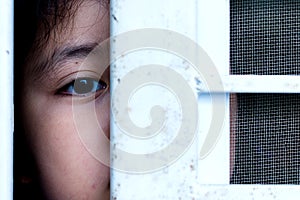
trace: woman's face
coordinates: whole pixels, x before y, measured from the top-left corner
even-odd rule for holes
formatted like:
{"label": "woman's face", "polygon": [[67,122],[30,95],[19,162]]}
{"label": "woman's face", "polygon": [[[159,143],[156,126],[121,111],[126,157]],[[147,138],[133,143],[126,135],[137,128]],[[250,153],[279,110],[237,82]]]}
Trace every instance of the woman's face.
{"label": "woman's face", "polygon": [[[86,149],[79,136],[73,116],[75,107],[88,107],[95,104],[95,112],[89,114],[87,110],[82,118],[96,117],[107,137],[109,137],[109,68],[102,75],[103,66],[82,65],[88,53],[98,44],[109,37],[109,10],[96,1],[83,1],[72,19],[67,23],[63,23],[63,31],[51,32],[49,41],[42,49],[32,55],[32,59],[28,61],[25,67],[22,95],[22,108],[26,134],[29,138],[40,172],[44,190],[49,199],[109,199],[109,167],[95,159]],[[82,87],[74,87],[74,80],[78,80]],[[87,122],[84,127],[88,132],[90,127]]]}

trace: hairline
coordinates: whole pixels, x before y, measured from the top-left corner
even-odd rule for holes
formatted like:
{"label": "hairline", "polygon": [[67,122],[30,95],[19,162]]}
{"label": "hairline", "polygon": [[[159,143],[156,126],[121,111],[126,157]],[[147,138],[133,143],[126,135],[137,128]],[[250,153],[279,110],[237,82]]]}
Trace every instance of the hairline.
{"label": "hairline", "polygon": [[[38,80],[42,78],[46,74],[53,70],[63,59],[82,58],[87,56],[98,44],[96,43],[86,43],[74,45],[69,43],[59,46],[58,47],[54,41],[53,47],[51,52],[46,52],[45,49],[51,48],[49,41],[51,40],[55,41],[57,37],[64,31],[65,31],[64,27],[71,24],[71,29],[67,31],[73,31],[74,17],[80,7],[86,0],[76,0],[75,8],[73,4],[73,9],[66,12],[71,12],[68,18],[61,21],[58,25],[57,23],[49,33],[48,37],[37,36],[38,39],[34,42],[29,54],[25,62],[25,74],[33,74],[34,80]],[[107,0],[89,0],[87,1],[94,2],[92,1],[101,3],[100,7],[103,7],[109,11],[110,10],[106,8],[109,4]],[[41,35],[45,34],[43,31]],[[44,39],[43,42],[39,40]],[[27,65],[31,65],[30,67]]]}

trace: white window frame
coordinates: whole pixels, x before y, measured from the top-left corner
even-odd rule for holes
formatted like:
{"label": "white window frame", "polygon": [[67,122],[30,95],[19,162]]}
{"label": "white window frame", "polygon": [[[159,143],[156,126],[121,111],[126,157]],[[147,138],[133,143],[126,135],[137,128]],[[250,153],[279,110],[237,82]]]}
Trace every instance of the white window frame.
{"label": "white window frame", "polygon": [[[279,76],[229,75],[229,28],[230,24],[229,11],[229,0],[188,0],[184,1],[164,0],[111,0],[111,35],[115,36],[128,31],[145,28],[160,28],[167,29],[181,33],[197,42],[211,57],[217,68],[222,80],[220,84],[224,89],[217,84],[213,88],[199,87],[203,98],[199,104],[201,115],[209,115],[211,111],[204,108],[210,104],[205,95],[209,93],[212,95],[236,93],[300,93],[300,76]],[[299,186],[291,185],[229,185],[229,137],[230,133],[229,126],[229,95],[227,95],[225,103],[226,108],[225,124],[220,138],[212,153],[206,158],[201,160],[194,153],[187,153],[187,157],[195,156],[198,160],[195,172],[181,174],[176,168],[181,169],[190,162],[178,164],[174,164],[167,168],[168,174],[163,171],[146,174],[137,174],[125,173],[115,169],[112,164],[111,181],[111,188],[112,198],[123,199],[176,199],[180,198],[185,199],[271,199],[276,198],[281,199],[298,199],[300,195]],[[112,120],[112,145],[126,145],[126,141],[114,136],[117,126]],[[199,151],[204,136],[200,134],[196,145],[190,148]],[[112,85],[117,84],[118,72],[112,70]],[[117,60],[117,69],[121,74],[127,71],[120,66]],[[200,132],[205,123],[199,125]],[[220,175],[220,171],[226,175]],[[185,183],[175,184],[181,181]],[[225,157],[227,161],[223,162]]]}
{"label": "white window frame", "polygon": [[13,200],[13,1],[0,0],[0,65],[1,70],[0,77],[0,92],[1,96],[0,101],[0,178],[0,199],[7,200]]}

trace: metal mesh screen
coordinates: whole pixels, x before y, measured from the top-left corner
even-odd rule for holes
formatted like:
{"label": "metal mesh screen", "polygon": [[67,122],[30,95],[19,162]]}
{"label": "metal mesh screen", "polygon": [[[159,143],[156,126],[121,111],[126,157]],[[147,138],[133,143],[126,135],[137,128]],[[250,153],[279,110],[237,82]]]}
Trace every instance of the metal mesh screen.
{"label": "metal mesh screen", "polygon": [[233,175],[231,178],[231,183],[246,184],[252,184],[256,183],[263,184],[300,184],[300,106],[298,106],[300,101],[300,95],[294,94],[237,94],[237,102],[232,102],[237,104],[237,110],[232,120],[233,127],[232,132],[235,145],[234,152],[230,152],[235,155]]}
{"label": "metal mesh screen", "polygon": [[296,0],[270,0],[266,1],[256,0],[230,0],[230,56],[230,68],[231,74],[242,74],[271,75],[283,75],[300,74],[300,68],[299,64],[300,58],[300,1]]}
{"label": "metal mesh screen", "polygon": [[[230,181],[233,184],[300,184],[300,95],[294,94],[237,94],[231,104],[232,107],[237,107],[232,114],[231,134],[234,145],[231,155],[234,159],[233,171]],[[265,1],[253,0],[230,0],[230,73],[242,75],[290,75],[300,74],[300,28],[300,1],[284,0],[280,1],[274,0]]]}

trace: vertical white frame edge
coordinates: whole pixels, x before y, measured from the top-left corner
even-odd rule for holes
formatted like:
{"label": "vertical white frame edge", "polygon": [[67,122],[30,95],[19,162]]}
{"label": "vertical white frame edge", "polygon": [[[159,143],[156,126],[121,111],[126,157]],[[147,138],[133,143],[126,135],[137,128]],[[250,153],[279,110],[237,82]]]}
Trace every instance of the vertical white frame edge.
{"label": "vertical white frame edge", "polygon": [[[197,33],[197,40],[199,44],[213,61],[216,68],[219,73],[220,77],[225,77],[229,75],[229,40],[230,42],[229,33],[229,0],[199,0],[197,3]],[[230,139],[230,110],[229,94],[226,94],[226,108],[223,127],[220,137],[211,153],[204,159],[199,161],[199,184],[229,184],[229,173],[230,161],[229,157]],[[209,95],[205,92],[209,92],[210,95],[215,98],[219,98],[220,94],[215,93],[215,91],[205,91],[199,101],[200,112],[200,134],[207,133],[208,126],[212,122],[206,117],[212,115],[212,110],[207,108],[210,108]],[[204,140],[207,135],[200,135],[199,142],[199,146],[201,147]],[[218,91],[218,93],[225,93],[225,91]]]}
{"label": "vertical white frame edge", "polygon": [[0,64],[1,68],[0,79],[0,92],[1,96],[0,101],[0,168],[0,199],[7,200],[12,200],[13,196],[13,1],[0,0],[0,28],[1,26],[0,35]]}
{"label": "vertical white frame edge", "polygon": [[[197,183],[197,157],[199,150],[196,142],[194,142],[184,155],[180,158],[180,162],[176,162],[168,167],[151,173],[139,174],[133,174],[120,172],[111,168],[111,198],[122,199],[177,199],[181,197],[183,199],[191,199],[194,193],[193,188]],[[145,28],[158,28],[171,30],[184,35],[195,41],[197,40],[197,24],[196,20],[197,4],[197,0],[176,1],[172,0],[111,0],[111,35],[116,35],[128,31]],[[136,65],[136,63],[126,63],[129,60],[123,60],[123,65],[119,65],[120,66],[118,70],[111,69],[112,79],[112,91],[116,83],[118,76],[128,69],[123,69],[124,63],[128,66]],[[118,143],[124,146],[126,141],[121,138],[113,138],[112,144]],[[118,129],[111,119],[111,135],[114,135]],[[165,63],[165,58],[161,57],[162,62]],[[122,63],[122,57],[119,63]],[[115,64],[118,65],[118,60]],[[114,47],[112,45],[112,52]]]}

